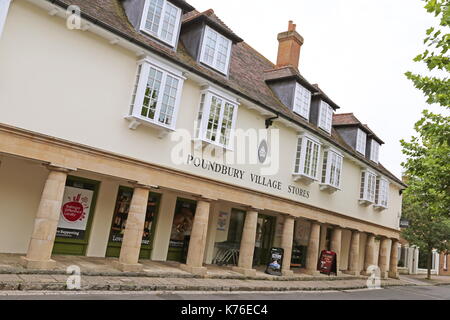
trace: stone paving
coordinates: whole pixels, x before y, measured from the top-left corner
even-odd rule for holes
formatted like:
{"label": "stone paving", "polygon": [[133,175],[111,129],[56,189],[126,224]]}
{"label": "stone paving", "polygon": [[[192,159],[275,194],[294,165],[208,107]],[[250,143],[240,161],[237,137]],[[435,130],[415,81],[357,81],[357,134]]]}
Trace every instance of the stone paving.
{"label": "stone paving", "polygon": [[[124,273],[113,268],[112,263],[115,259],[65,256],[57,256],[53,257],[57,262],[56,270],[32,270],[24,269],[20,264],[20,255],[6,254],[0,254],[0,290],[20,290],[24,291],[39,290],[60,291],[67,290],[67,280],[69,276],[66,272],[66,268],[71,265],[78,265],[81,270],[81,290],[86,291],[296,291],[339,290],[362,289],[367,288],[367,278],[344,275],[330,277],[325,275],[313,276],[303,274],[298,271],[292,277],[281,277],[271,276],[264,273],[264,268],[259,268],[256,277],[249,278],[232,271],[230,267],[208,266],[208,275],[204,278],[195,276],[178,268],[179,263],[169,262],[141,261],[144,266],[144,271],[137,273]],[[416,285],[423,283],[423,279],[416,279],[403,276],[399,279],[382,280],[382,286],[395,286]],[[443,277],[439,284],[450,283],[450,277]],[[428,282],[430,286],[436,283]]]}

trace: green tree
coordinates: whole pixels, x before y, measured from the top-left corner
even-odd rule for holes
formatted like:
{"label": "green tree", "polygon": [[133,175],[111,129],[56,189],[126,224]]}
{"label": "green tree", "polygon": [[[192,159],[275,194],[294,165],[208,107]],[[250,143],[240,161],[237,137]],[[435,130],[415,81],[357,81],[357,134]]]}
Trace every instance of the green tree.
{"label": "green tree", "polygon": [[403,235],[411,244],[419,246],[421,250],[426,250],[428,258],[428,278],[431,277],[432,250],[437,248],[440,252],[450,249],[450,117],[446,115],[450,109],[450,80],[448,76],[450,72],[450,58],[449,54],[450,42],[449,28],[450,24],[450,0],[423,0],[426,4],[424,8],[439,20],[438,26],[429,28],[426,32],[425,44],[427,48],[423,53],[418,55],[414,60],[425,64],[430,72],[430,75],[421,75],[410,72],[406,73],[407,78],[411,80],[416,88],[422,91],[427,99],[427,103],[442,106],[442,113],[434,113],[424,109],[422,118],[414,125],[417,136],[412,137],[409,142],[402,140],[403,153],[407,156],[407,160],[402,164],[407,178],[408,187],[404,194],[403,211],[403,216],[410,220],[410,228],[404,230]]}

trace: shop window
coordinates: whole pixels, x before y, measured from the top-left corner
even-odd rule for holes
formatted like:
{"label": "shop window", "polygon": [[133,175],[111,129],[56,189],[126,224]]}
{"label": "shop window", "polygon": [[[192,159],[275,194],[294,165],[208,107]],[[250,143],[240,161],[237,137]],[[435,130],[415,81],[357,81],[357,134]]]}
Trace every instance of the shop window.
{"label": "shop window", "polygon": [[[111,228],[108,246],[106,256],[113,257],[117,257],[120,253],[120,249],[125,231],[126,223],[134,189],[125,187],[120,187],[117,195]],[[150,258],[151,248],[153,240],[154,230],[160,199],[160,195],[158,194],[150,193],[148,200],[141,246],[141,253],[140,257],[148,259]]]}
{"label": "shop window", "polygon": [[196,208],[196,202],[191,200],[185,199],[177,199],[176,206],[172,225],[170,238],[168,256],[168,260],[176,261],[184,263],[186,262],[189,245],[190,237],[193,225]]}
{"label": "shop window", "polygon": [[135,129],[141,124],[153,126],[162,129],[174,130],[176,125],[176,120],[179,108],[182,89],[184,78],[181,72],[157,62],[149,59],[142,59],[139,63],[131,100],[130,114],[126,118],[131,121],[130,128]]}
{"label": "shop window", "polygon": [[196,138],[201,141],[228,149],[232,149],[232,132],[234,131],[236,122],[238,107],[237,101],[224,93],[209,88],[202,92],[200,104],[197,118],[196,133]]}

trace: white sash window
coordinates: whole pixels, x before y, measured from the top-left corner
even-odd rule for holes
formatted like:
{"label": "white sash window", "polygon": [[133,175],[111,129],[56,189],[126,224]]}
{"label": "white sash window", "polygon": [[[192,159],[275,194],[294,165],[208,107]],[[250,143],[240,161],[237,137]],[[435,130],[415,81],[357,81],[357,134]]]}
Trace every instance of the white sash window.
{"label": "white sash window", "polygon": [[334,191],[340,189],[341,181],[341,177],[343,161],[343,156],[337,151],[333,149],[329,149],[324,151],[323,167],[321,185],[322,190],[326,189],[330,189]]}
{"label": "white sash window", "polygon": [[308,135],[299,136],[298,140],[295,165],[294,172],[294,177],[297,179],[305,178],[307,180],[317,180],[319,161],[320,153],[320,149],[321,145],[316,139]]}
{"label": "white sash window", "polygon": [[302,86],[298,83],[296,83],[293,111],[308,120],[309,119],[311,100],[311,92]]}
{"label": "white sash window", "polygon": [[175,6],[166,0],[146,0],[144,7],[144,12],[141,24],[141,30],[174,47],[176,43],[182,13],[181,9]]}
{"label": "white sash window", "polygon": [[363,170],[361,174],[360,200],[361,204],[370,204],[375,202],[376,186],[376,178],[377,178],[376,174],[371,171],[367,170]]}
{"label": "white sash window", "polygon": [[326,132],[331,133],[332,124],[333,112],[333,108],[327,103],[321,100],[320,104],[319,121],[318,119],[319,127],[321,128],[326,131]]}
{"label": "white sash window", "polygon": [[376,207],[381,208],[387,208],[388,206],[388,202],[389,182],[385,178],[381,178],[377,180],[377,184],[375,202]]}
{"label": "white sash window", "polygon": [[235,127],[238,109],[238,104],[236,100],[225,93],[219,91],[211,88],[209,88],[202,92],[199,110],[197,118],[196,135],[197,139],[209,143],[229,149],[232,149],[232,133]]}
{"label": "white sash window", "polygon": [[377,163],[379,162],[379,154],[380,144],[376,141],[372,139],[371,143],[371,147],[370,160],[371,160]]}
{"label": "white sash window", "polygon": [[148,59],[145,59],[139,62],[136,79],[131,101],[130,116],[127,118],[132,118],[134,122],[160,126],[169,129],[174,129],[176,125],[176,119],[180,103],[180,100],[184,79],[181,72],[174,70],[169,67]]}
{"label": "white sash window", "polygon": [[357,151],[362,154],[365,155],[366,147],[367,134],[365,132],[358,128],[357,130],[357,134],[356,151]]}
{"label": "white sash window", "polygon": [[201,50],[200,61],[201,62],[219,71],[224,74],[228,74],[228,69],[230,61],[232,45],[232,41],[225,37],[220,34],[208,26],[205,27],[205,32]]}

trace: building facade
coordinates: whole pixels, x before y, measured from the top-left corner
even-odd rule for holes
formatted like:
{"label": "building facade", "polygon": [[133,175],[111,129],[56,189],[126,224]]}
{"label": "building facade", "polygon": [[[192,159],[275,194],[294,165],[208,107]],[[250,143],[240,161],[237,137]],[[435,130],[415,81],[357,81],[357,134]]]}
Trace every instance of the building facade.
{"label": "building facade", "polygon": [[326,249],[337,253],[339,271],[355,274],[363,273],[372,265],[379,265],[382,277],[397,276],[398,243],[403,183],[378,162],[383,141],[352,114],[336,114],[339,107],[318,85],[310,84],[301,74],[299,66],[300,51],[304,41],[291,21],[288,31],[278,34],[279,50],[276,65],[263,57],[224,24],[211,10],[199,12],[183,0],[51,0],[1,0],[0,11],[0,215],[0,252],[24,254],[23,263],[28,268],[50,268],[55,265],[51,255],[66,254],[99,257],[118,257],[117,267],[122,270],[140,270],[139,259],[179,261],[184,269],[197,274],[205,274],[207,264],[234,262],[236,271],[249,275],[254,274],[254,266],[267,264],[270,247],[284,248],[283,273],[289,275],[294,267],[316,274],[319,253]]}

